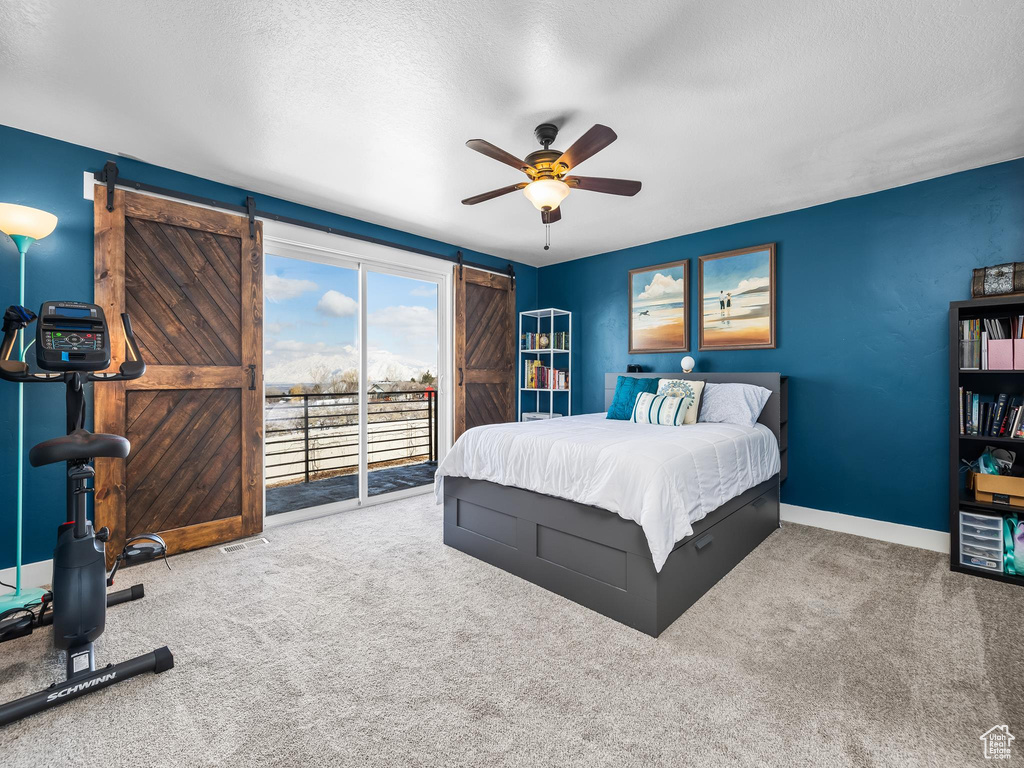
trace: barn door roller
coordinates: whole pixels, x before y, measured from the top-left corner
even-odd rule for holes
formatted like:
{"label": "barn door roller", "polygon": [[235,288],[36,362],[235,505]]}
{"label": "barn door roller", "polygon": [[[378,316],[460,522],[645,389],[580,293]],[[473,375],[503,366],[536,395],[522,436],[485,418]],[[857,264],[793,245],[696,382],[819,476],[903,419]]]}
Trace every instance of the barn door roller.
{"label": "barn door roller", "polygon": [[114,211],[114,192],[118,179],[119,172],[116,163],[108,160],[99,176],[99,180],[106,185],[106,190],[107,198],[106,207],[108,212]]}
{"label": "barn door roller", "polygon": [[253,196],[246,196],[246,207],[249,224],[249,228],[250,238],[255,238],[256,234],[256,203]]}

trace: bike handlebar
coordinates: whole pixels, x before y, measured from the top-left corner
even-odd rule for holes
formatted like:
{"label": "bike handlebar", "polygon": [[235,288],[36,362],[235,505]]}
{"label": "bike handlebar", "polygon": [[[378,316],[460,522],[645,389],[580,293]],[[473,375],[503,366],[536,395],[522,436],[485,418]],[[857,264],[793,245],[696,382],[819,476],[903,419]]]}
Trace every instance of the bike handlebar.
{"label": "bike handlebar", "polygon": [[[36,318],[30,312],[31,318],[17,322],[8,322],[6,315],[3,328],[4,338],[0,345],[0,378],[17,383],[38,383],[64,380],[64,372],[30,373],[28,363],[10,359],[13,352],[18,331],[23,329]],[[146,368],[133,333],[129,313],[120,313],[125,340],[125,352],[127,360],[121,364],[118,372],[80,372],[84,380],[98,382],[125,381],[137,379],[144,375]]]}

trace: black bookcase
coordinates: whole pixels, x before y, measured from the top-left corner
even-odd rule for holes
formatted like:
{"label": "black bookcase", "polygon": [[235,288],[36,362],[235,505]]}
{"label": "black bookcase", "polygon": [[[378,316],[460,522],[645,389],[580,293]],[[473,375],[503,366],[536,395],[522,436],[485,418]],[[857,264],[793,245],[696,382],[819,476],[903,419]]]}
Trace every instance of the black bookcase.
{"label": "black bookcase", "polygon": [[950,562],[952,570],[977,576],[1024,586],[1024,577],[980,569],[962,565],[960,561],[960,510],[989,515],[1002,515],[1015,510],[1019,516],[1024,516],[1024,508],[1013,508],[1006,505],[977,502],[966,488],[966,474],[960,471],[964,459],[972,461],[982,453],[987,445],[1003,447],[1016,452],[1015,463],[1024,468],[1024,440],[1002,437],[960,435],[959,387],[981,394],[996,395],[1003,393],[1024,395],[1024,370],[964,370],[960,368],[960,322],[967,320],[1024,315],[1024,296],[1005,297],[951,302],[949,317],[950,345],[950,486],[949,519],[951,539]]}

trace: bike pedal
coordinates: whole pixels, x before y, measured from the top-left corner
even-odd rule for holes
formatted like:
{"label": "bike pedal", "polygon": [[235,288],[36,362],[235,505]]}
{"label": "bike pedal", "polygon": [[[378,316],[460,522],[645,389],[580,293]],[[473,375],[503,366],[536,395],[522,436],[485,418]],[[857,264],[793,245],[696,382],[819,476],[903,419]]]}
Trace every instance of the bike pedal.
{"label": "bike pedal", "polygon": [[126,543],[121,558],[125,566],[133,565],[154,560],[166,555],[166,544],[162,538],[155,534],[144,534],[133,538]]}

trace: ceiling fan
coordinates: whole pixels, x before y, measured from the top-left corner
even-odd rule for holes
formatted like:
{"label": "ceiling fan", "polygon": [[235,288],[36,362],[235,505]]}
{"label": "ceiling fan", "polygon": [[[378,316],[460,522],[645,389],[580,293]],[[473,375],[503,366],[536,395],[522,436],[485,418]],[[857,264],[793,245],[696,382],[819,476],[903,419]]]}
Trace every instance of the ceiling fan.
{"label": "ceiling fan", "polygon": [[616,140],[617,136],[611,128],[597,123],[564,152],[550,148],[558,133],[558,126],[546,122],[535,128],[535,135],[543,148],[529,154],[522,160],[482,139],[473,139],[466,142],[468,147],[525,173],[529,180],[464,199],[463,205],[474,205],[522,189],[525,195],[541,213],[543,224],[550,224],[561,220],[560,204],[573,188],[577,189],[633,197],[641,188],[641,181],[567,175],[574,168]]}

